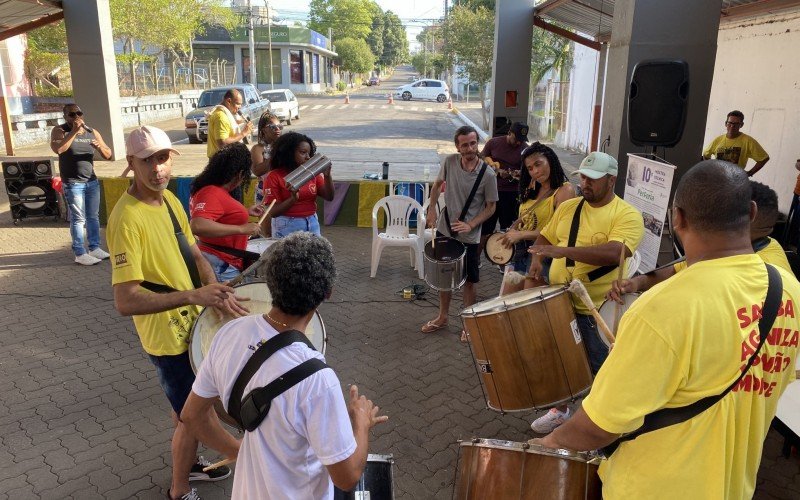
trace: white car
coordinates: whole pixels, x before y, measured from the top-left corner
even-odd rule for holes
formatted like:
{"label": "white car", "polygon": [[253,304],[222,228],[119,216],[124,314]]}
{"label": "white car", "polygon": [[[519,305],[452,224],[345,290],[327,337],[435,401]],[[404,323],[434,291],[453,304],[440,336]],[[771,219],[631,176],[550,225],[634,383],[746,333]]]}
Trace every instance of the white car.
{"label": "white car", "polygon": [[275,89],[260,92],[261,97],[269,100],[272,112],[282,121],[286,122],[286,124],[291,125],[292,119],[299,119],[299,103],[296,97],[290,89]]}
{"label": "white car", "polygon": [[426,79],[422,79],[413,83],[404,85],[396,89],[395,95],[400,97],[407,102],[413,99],[426,99],[435,100],[441,103],[449,100],[450,92],[446,82],[440,80]]}

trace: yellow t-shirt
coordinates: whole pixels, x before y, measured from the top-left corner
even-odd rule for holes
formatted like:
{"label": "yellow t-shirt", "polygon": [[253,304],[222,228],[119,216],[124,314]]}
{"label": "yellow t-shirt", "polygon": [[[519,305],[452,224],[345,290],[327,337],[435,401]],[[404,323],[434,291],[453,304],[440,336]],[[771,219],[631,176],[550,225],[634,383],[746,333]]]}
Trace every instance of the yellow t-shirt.
{"label": "yellow t-shirt", "polygon": [[217,145],[217,140],[223,140],[231,136],[234,132],[224,110],[216,109],[208,117],[207,157],[210,158],[220,149]]}
{"label": "yellow t-shirt", "polygon": [[[616,195],[613,200],[602,207],[595,208],[584,202],[580,218],[580,224],[575,247],[595,246],[614,241],[623,242],[632,253],[636,250],[644,234],[643,218],[640,212]],[[553,259],[549,273],[550,284],[561,284],[568,283],[573,279],[580,279],[584,284],[595,306],[599,308],[605,300],[605,296],[617,275],[617,271],[611,271],[591,282],[588,278],[588,273],[600,267],[575,261],[575,266],[568,268],[564,258]],[[553,245],[566,247],[574,213],[582,197],[567,200],[560,204],[548,224],[542,229],[541,234]],[[577,313],[590,314],[590,310],[577,298],[572,296],[573,304]]]}
{"label": "yellow t-shirt", "polygon": [[762,161],[768,158],[768,154],[756,140],[747,134],[742,133],[737,137],[733,139],[728,139],[726,135],[722,135],[714,139],[703,151],[704,156],[713,156],[717,159],[731,162],[745,168],[750,157],[757,162]]}
{"label": "yellow t-shirt", "polygon": [[[155,207],[141,202],[126,192],[116,204],[108,220],[107,239],[111,255],[112,271],[112,285],[132,281],[147,281],[168,286],[177,290],[188,290],[193,288],[190,276],[182,257],[169,214],[166,206]],[[156,356],[181,354],[187,350],[192,326],[201,309],[197,306],[184,306],[164,312],[132,316],[144,350],[148,353]],[[195,240],[191,232],[186,214],[178,199],[170,191],[164,191],[164,200],[170,204],[190,245],[195,245]]]}
{"label": "yellow t-shirt", "polygon": [[[547,197],[538,201],[529,199],[520,204],[519,209],[519,216],[522,220],[521,226],[520,230],[527,231],[534,231],[538,228],[544,227],[552,217],[555,210],[555,197],[560,188],[558,188]],[[563,183],[568,185],[568,182]]]}
{"label": "yellow t-shirt", "polygon": [[[784,250],[776,240],[769,238],[769,243],[765,247],[755,253],[766,263],[772,264],[781,268],[793,274],[793,272],[787,258]],[[686,261],[675,263],[673,267],[676,273],[687,269]]]}
{"label": "yellow t-shirt", "polygon": [[[767,275],[763,260],[751,254],[698,262],[643,294],[622,317],[615,345],[582,405],[590,419],[608,433],[629,433],[641,426],[644,416],[660,408],[685,406],[702,398],[722,393],[736,378],[758,344],[758,326],[754,318],[760,311],[767,291]],[[763,443],[783,389],[793,380],[800,324],[796,303],[800,298],[800,285],[791,273],[777,267],[783,281],[783,301],[770,337],[762,349],[759,362],[755,364],[734,391],[706,411],[685,422],[651,432],[621,444],[615,453],[600,466],[604,499],[675,499],[684,498],[739,499],[752,498]]]}

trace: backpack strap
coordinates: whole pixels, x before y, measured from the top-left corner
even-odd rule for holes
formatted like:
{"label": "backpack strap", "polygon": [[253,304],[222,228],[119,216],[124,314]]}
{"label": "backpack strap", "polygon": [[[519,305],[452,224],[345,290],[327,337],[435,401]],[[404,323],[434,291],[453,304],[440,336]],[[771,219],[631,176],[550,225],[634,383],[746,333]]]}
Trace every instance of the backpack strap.
{"label": "backpack strap", "polygon": [[[575,247],[579,228],[582,209],[585,202],[585,198],[582,198],[576,208],[573,217],[568,238],[567,247]],[[605,265],[597,268],[587,274],[588,280],[593,281],[607,274],[617,268],[617,265]],[[575,260],[568,258],[566,260],[566,267],[575,267]]]}

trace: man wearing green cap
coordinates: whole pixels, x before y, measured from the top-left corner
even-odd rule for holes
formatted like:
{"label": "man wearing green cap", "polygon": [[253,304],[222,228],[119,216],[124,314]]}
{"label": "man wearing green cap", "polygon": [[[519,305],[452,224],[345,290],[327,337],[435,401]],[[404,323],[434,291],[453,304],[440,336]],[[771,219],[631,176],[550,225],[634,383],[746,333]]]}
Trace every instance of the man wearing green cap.
{"label": "man wearing green cap", "polygon": [[[592,152],[584,159],[576,172],[580,177],[580,186],[583,196],[565,201],[559,205],[551,219],[529,250],[533,257],[529,274],[533,279],[546,278],[550,284],[566,284],[576,278],[583,282],[595,306],[599,308],[618,273],[618,266],[623,246],[626,257],[632,256],[644,234],[642,213],[613,193],[618,171],[616,158],[601,152]],[[578,327],[588,355],[592,372],[596,374],[609,352],[599,336],[598,330],[590,311],[580,300],[572,296]],[[531,427],[535,432],[549,433],[570,416],[569,409],[565,406],[556,408],[534,421]],[[542,276],[543,259],[552,259],[548,276]],[[576,234],[571,234],[576,217],[578,221]]]}

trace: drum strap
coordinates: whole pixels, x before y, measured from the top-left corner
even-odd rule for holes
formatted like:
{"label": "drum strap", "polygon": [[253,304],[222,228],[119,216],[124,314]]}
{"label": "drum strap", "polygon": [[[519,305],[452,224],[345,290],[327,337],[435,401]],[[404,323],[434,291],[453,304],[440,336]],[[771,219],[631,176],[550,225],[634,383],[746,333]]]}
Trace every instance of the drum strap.
{"label": "drum strap", "polygon": [[200,246],[209,247],[235,257],[242,259],[243,266],[242,269],[246,269],[250,265],[256,261],[261,256],[258,253],[245,250],[242,250],[222,245],[213,244],[208,242],[200,241]]}
{"label": "drum strap", "polygon": [[[202,287],[202,283],[199,276],[199,272],[186,237],[182,230],[178,221],[169,203],[165,198],[163,201],[166,206],[171,219],[181,254],[191,279],[194,289]],[[156,293],[167,293],[177,291],[177,290],[166,285],[147,281],[142,281],[139,286]]]}
{"label": "drum strap", "polygon": [[311,350],[316,350],[311,342],[305,334],[296,330],[289,330],[280,333],[261,345],[247,362],[234,383],[228,402],[227,411],[242,428],[251,432],[256,429],[267,415],[273,399],[314,373],[328,367],[323,361],[315,358],[306,361],[288,371],[265,386],[252,390],[242,399],[244,388],[266,360],[279,350],[297,342],[304,342]]}
{"label": "drum strap", "polygon": [[[480,169],[477,177],[467,198],[458,220],[463,221],[478,189],[487,167],[487,164],[483,161],[481,161]],[[457,238],[457,235],[453,235],[447,207],[444,207],[444,214],[448,231],[453,238]]]}
{"label": "drum strap", "polygon": [[[581,212],[586,199],[581,199],[577,206],[573,216],[568,239],[567,247],[575,247],[580,223]],[[613,265],[608,265],[606,266],[601,266],[587,274],[588,280],[591,282],[607,274],[617,268],[619,266]],[[572,259],[566,258],[566,267],[574,267],[576,262]]]}
{"label": "drum strap", "polygon": [[603,449],[605,456],[610,457],[622,442],[632,440],[643,434],[684,422],[698,415],[715,404],[737,386],[758,357],[761,349],[776,318],[781,300],[783,287],[780,273],[772,266],[765,263],[768,274],[768,288],[767,293],[758,327],[760,337],[758,347],[750,357],[746,365],[734,382],[720,394],[703,398],[687,406],[675,408],[663,408],[645,416],[643,425],[635,431],[624,435]]}

